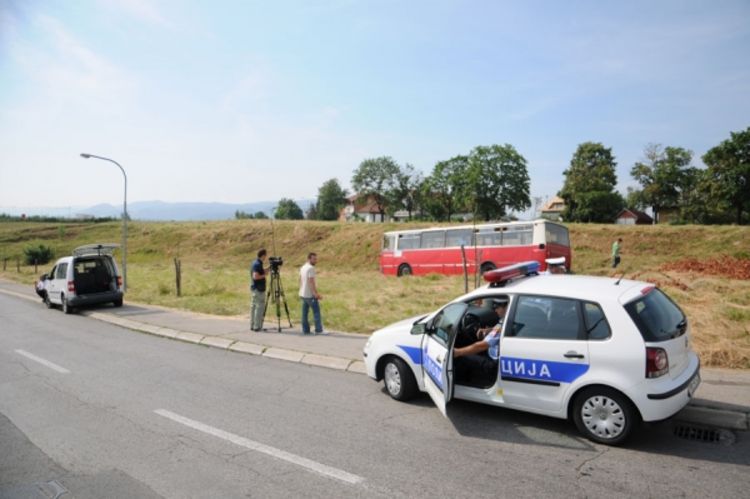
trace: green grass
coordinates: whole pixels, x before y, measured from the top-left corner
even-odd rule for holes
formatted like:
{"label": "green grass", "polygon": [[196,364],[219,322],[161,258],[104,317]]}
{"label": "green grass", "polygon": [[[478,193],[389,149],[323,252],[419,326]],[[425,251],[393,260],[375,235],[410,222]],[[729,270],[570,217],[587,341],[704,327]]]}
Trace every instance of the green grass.
{"label": "green grass", "polygon": [[[269,221],[242,220],[218,222],[159,223],[137,222],[129,223],[128,256],[129,291],[125,300],[213,314],[247,317],[249,306],[249,266],[260,246],[285,258],[281,273],[293,323],[298,324],[300,309],[297,274],[309,250],[319,254],[318,275],[325,327],[334,330],[368,333],[391,322],[434,309],[463,292],[463,279],[432,274],[424,277],[397,278],[382,276],[377,269],[382,232],[393,229],[424,227],[432,224],[344,224],[324,222],[275,222],[275,238]],[[660,270],[663,264],[688,258],[705,259],[728,256],[747,259],[750,246],[750,227],[724,226],[632,226],[570,224],[574,269],[579,274],[612,275],[609,256],[613,239],[622,236],[622,262],[618,272],[660,284],[680,305],[690,317],[694,344],[705,365],[750,368],[750,281]],[[44,244],[52,248],[56,257],[67,255],[77,246],[94,242],[120,242],[121,223],[88,224],[84,223],[58,224],[0,221],[0,259],[9,258],[3,277],[31,285],[36,278],[33,266],[21,266],[21,273],[15,271],[15,257],[22,258],[25,246]],[[182,261],[182,297],[175,296],[174,257]],[[37,272],[49,271],[51,263]]]}

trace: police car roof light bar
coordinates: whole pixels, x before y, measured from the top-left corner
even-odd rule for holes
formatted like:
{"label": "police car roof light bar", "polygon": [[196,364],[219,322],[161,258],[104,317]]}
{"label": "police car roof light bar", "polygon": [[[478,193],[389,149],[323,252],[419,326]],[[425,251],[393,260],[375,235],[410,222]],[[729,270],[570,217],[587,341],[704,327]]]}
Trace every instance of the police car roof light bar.
{"label": "police car roof light bar", "polygon": [[489,282],[492,287],[501,287],[511,280],[515,278],[538,275],[540,267],[539,261],[527,261],[500,268],[492,271],[486,272],[483,276],[485,281]]}

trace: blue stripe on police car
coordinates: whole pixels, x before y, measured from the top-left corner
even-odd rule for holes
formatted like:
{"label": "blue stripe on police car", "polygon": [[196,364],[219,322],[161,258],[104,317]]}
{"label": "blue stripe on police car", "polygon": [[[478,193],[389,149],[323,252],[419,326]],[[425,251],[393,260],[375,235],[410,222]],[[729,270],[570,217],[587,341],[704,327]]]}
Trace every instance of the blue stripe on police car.
{"label": "blue stripe on police car", "polygon": [[534,380],[555,382],[562,383],[571,383],[588,371],[590,365],[586,364],[559,362],[540,360],[505,357],[500,358],[500,372],[502,377],[511,377]]}

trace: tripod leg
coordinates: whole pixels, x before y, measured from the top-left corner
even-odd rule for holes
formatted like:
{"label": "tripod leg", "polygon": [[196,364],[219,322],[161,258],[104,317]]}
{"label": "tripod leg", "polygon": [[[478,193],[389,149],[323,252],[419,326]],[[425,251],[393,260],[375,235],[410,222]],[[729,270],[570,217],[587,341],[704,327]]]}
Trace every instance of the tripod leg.
{"label": "tripod leg", "polygon": [[289,323],[289,328],[293,327],[290,317],[288,306],[283,289],[283,287],[281,282],[279,279],[279,283],[280,295],[283,302],[286,314],[287,319]]}

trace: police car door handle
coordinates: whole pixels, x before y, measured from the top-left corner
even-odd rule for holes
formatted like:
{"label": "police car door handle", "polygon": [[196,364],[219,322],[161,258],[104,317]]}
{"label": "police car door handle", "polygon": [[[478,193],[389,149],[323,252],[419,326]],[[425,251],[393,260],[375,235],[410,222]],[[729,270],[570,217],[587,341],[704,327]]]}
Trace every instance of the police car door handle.
{"label": "police car door handle", "polygon": [[439,364],[442,364],[443,360],[443,356],[442,355],[438,355],[436,358],[436,362]]}
{"label": "police car door handle", "polygon": [[584,357],[584,355],[572,350],[567,352],[564,355],[564,357],[568,358],[572,358],[583,359]]}

